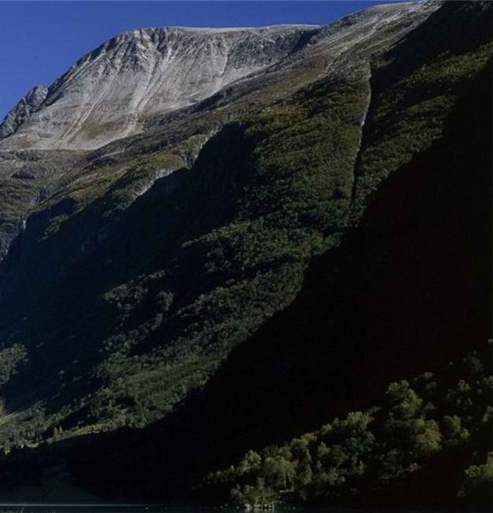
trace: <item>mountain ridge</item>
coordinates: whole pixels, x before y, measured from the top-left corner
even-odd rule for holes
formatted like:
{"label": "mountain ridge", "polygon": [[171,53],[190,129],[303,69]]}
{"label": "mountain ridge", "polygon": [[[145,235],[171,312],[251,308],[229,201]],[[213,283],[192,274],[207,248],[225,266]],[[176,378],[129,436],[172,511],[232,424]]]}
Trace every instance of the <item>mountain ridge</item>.
{"label": "mountain ridge", "polygon": [[[290,25],[256,29],[210,30],[185,29],[177,27],[133,30],[115,36],[84,56],[48,88],[48,93],[41,104],[36,105],[35,113],[65,100],[67,93],[76,95],[74,102],[68,104],[60,119],[66,126],[60,137],[53,143],[54,147],[71,147],[70,137],[90,116],[94,105],[88,103],[93,95],[102,99],[109,94],[110,98],[97,108],[106,108],[109,119],[95,120],[93,124],[110,123],[123,102],[129,102],[129,107],[124,112],[122,120],[131,126],[132,117],[145,110],[147,104],[159,102],[158,98],[165,97],[163,107],[152,105],[151,112],[156,113],[188,106],[199,99],[204,99],[228,84],[261,69],[286,56],[296,45],[305,32],[315,32],[319,27],[302,25]],[[98,148],[111,141],[106,138],[94,145],[93,139],[97,139],[97,133],[89,134],[84,149]],[[90,113],[80,114],[71,122],[71,110],[79,108],[77,101],[85,108],[89,105]],[[112,140],[124,137],[134,130],[127,128]],[[109,87],[113,87],[115,78],[119,77],[115,96]],[[52,146],[35,141],[34,146],[44,148]],[[176,76],[181,73],[183,83],[176,82]],[[76,97],[79,89],[87,96]],[[234,47],[240,43],[246,46],[242,49]],[[97,86],[90,81],[93,76],[96,80]],[[15,124],[18,129],[24,120]],[[125,81],[132,83],[125,89]],[[262,54],[258,53],[257,47],[262,48]],[[105,93],[97,92],[101,87]],[[69,116],[69,120],[64,119],[65,114]],[[159,82],[165,86],[160,88]]]}
{"label": "mountain ridge", "polygon": [[[258,450],[317,429],[337,415],[368,408],[390,382],[444,369],[450,360],[459,361],[465,353],[482,350],[489,298],[486,288],[472,285],[489,273],[484,248],[491,156],[489,147],[492,61],[491,4],[448,2],[438,8],[435,4],[411,4],[352,15],[309,35],[297,51],[195,103],[145,119],[145,130],[93,150],[16,148],[16,135],[2,140],[0,155],[0,238],[4,257],[0,264],[0,390],[4,401],[0,427],[0,443],[12,450],[12,461],[38,455],[20,448],[38,446],[41,453],[67,465],[85,483],[156,500],[185,498],[209,471],[226,468],[250,449]],[[438,397],[436,416],[425,408],[411,425],[431,427],[432,451],[447,451],[450,428],[458,422],[440,410],[445,399]],[[430,461],[425,456],[398,470],[419,475]],[[322,491],[335,498],[334,483],[320,475]],[[450,383],[453,394],[467,393],[467,385]],[[99,440],[91,451],[83,444]]]}
{"label": "mountain ridge", "polygon": [[[310,44],[321,44],[316,36],[327,37],[337,53],[337,38],[355,38],[353,31],[362,31],[364,39],[379,29],[381,23],[394,23],[404,16],[424,15],[435,7],[425,3],[411,2],[370,7],[364,11],[350,15],[326,27],[315,25],[285,24],[264,27],[206,28],[162,27],[130,30],[113,37],[83,56],[48,88],[47,96],[29,112],[29,116],[23,115],[24,99],[9,113],[0,127],[0,149],[16,148],[61,149],[96,149],[110,142],[145,130],[145,120],[151,115],[161,114],[195,104],[222,90],[230,84],[248,77],[284,60]],[[115,79],[119,85],[114,89]]]}

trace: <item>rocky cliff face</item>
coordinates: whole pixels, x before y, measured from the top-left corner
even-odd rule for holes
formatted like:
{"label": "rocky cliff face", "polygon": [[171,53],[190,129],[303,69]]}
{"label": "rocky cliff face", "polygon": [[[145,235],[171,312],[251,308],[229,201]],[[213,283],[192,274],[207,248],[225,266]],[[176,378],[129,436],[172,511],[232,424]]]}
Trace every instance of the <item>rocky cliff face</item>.
{"label": "rocky cliff face", "polygon": [[254,82],[260,72],[277,67],[289,68],[299,57],[299,53],[312,55],[323,48],[327,68],[344,53],[346,72],[352,68],[347,63],[349,53],[363,46],[366,54],[379,43],[378,35],[392,27],[395,33],[409,28],[437,7],[430,4],[409,3],[397,5],[379,6],[349,17],[327,28],[314,26],[294,25],[239,29],[195,29],[179,27],[144,29],[127,32],[107,41],[97,49],[81,58],[73,67],[48,88],[39,86],[32,91],[10,112],[0,128],[0,139],[9,138],[0,144],[0,148],[75,149],[95,149],[112,141],[144,131],[147,121],[157,115],[191,106],[248,77]]}
{"label": "rocky cliff face", "polygon": [[0,140],[16,132],[16,131],[20,126],[28,121],[29,117],[39,109],[45,100],[48,93],[48,89],[42,85],[38,85],[31,90],[27,94],[7,115],[0,127]]}
{"label": "rocky cliff face", "polygon": [[0,137],[6,137],[21,128],[14,144],[39,148],[96,148],[114,140],[140,131],[146,118],[154,114],[182,108],[210,96],[229,84],[278,62],[303,46],[319,28],[308,26],[276,26],[256,29],[194,29],[174,27],[136,30],[124,33],[106,42],[100,47],[82,58],[48,89],[39,87],[29,93],[7,117],[1,128]]}

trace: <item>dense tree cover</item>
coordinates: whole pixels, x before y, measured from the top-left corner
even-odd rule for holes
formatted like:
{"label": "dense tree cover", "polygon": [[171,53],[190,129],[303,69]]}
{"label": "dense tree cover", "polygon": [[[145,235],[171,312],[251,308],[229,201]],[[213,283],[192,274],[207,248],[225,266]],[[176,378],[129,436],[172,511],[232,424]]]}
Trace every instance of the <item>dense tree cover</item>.
{"label": "dense tree cover", "polygon": [[403,480],[427,467],[434,459],[448,452],[466,448],[472,452],[467,467],[458,469],[463,473],[460,488],[454,483],[456,496],[464,501],[482,499],[484,505],[488,504],[485,490],[493,484],[493,468],[490,456],[486,462],[486,445],[472,455],[476,440],[492,427],[493,411],[490,401],[493,388],[493,378],[475,353],[455,365],[451,364],[445,373],[438,377],[429,371],[409,381],[403,380],[390,384],[380,404],[363,412],[353,412],[342,418],[337,418],[317,431],[298,437],[283,445],[267,447],[259,452],[251,450],[234,466],[209,474],[202,484],[201,492],[215,500],[243,506],[260,507],[275,502],[326,504],[351,498],[368,497],[382,489],[388,489],[396,481]]}
{"label": "dense tree cover", "polygon": [[[20,260],[26,276],[40,265],[43,281],[13,283],[15,300],[4,308],[14,310],[18,301],[28,321],[9,340],[19,339],[27,349],[18,379],[10,380],[6,388],[17,390],[13,408],[37,401],[32,390],[19,395],[26,387],[21,375],[29,372],[49,350],[57,356],[44,366],[49,378],[43,380],[44,394],[53,395],[43,430],[37,435],[50,440],[53,429],[63,422],[64,435],[89,433],[85,426],[106,430],[124,425],[141,426],[163,416],[194,388],[203,384],[233,347],[247,339],[265,320],[290,303],[298,292],[309,259],[339,242],[351,194],[353,165],[358,149],[361,121],[368,93],[363,77],[346,82],[321,81],[239,123],[228,124],[205,144],[190,170],[181,169],[157,181],[151,189],[145,190],[146,179],[179,154],[190,141],[183,143],[167,157],[160,155],[125,172],[112,186],[107,180],[92,182],[83,201],[76,199],[84,184],[73,185],[70,194],[76,212],[55,211],[53,216],[39,213],[27,236],[42,238],[35,246],[39,258]],[[20,429],[12,423],[0,427],[4,439]],[[68,352],[58,350],[63,340],[70,340]],[[20,425],[35,411],[16,416]],[[30,288],[28,296],[18,297],[25,286]]]}

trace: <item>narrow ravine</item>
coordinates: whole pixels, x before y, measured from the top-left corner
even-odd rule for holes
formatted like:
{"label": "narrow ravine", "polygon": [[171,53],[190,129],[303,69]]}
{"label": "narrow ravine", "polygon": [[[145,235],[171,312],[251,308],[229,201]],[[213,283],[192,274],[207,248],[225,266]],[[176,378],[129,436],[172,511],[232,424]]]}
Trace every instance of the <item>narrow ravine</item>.
{"label": "narrow ravine", "polygon": [[353,208],[357,198],[358,190],[358,172],[364,150],[367,137],[368,123],[367,123],[370,111],[371,111],[374,98],[372,86],[372,72],[370,62],[366,62],[367,83],[368,87],[367,100],[360,124],[360,138],[358,146],[358,150],[354,161],[353,170],[353,176],[351,194],[349,204],[344,216],[345,217],[344,222],[346,226],[349,226],[356,223],[357,212],[354,212]]}

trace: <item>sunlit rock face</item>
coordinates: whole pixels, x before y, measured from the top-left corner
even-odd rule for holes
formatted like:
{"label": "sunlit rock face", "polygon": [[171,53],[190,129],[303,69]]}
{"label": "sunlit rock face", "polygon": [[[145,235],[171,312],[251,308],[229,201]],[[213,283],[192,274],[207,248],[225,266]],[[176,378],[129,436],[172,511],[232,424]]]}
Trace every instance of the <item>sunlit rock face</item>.
{"label": "sunlit rock face", "polygon": [[315,26],[280,26],[246,29],[197,29],[173,27],[134,30],[115,37],[81,59],[48,89],[38,87],[14,108],[0,127],[0,138],[16,134],[9,144],[19,148],[31,147],[41,149],[61,148],[90,149],[99,147],[116,139],[139,132],[144,119],[152,115],[184,107],[206,98],[231,83],[280,61],[302,47],[319,28]]}
{"label": "sunlit rock face", "polygon": [[[48,88],[40,85],[29,91],[7,115],[0,128],[0,260],[5,256],[30,214],[43,207],[43,202],[72,182],[81,181],[81,197],[88,189],[84,176],[88,166],[99,169],[95,177],[111,172],[102,167],[119,158],[117,166],[130,165],[133,158],[169,146],[168,161],[159,165],[167,174],[182,166],[191,166],[204,142],[229,122],[246,120],[253,115],[290,98],[295,92],[323,80],[358,82],[363,79],[367,84],[366,109],[357,116],[360,127],[364,124],[370,100],[370,59],[386,51],[438,8],[438,1],[383,4],[349,15],[327,26],[301,25],[283,25],[259,28],[206,29],[171,27],[141,29],[120,34],[84,56]],[[150,187],[158,177],[153,169],[143,190]],[[192,141],[179,150],[172,149],[188,138]]]}
{"label": "sunlit rock face", "polygon": [[4,121],[0,126],[0,139],[7,137],[15,133],[18,128],[28,120],[32,113],[35,113],[42,105],[45,100],[49,90],[44,86],[38,85],[28,92],[26,96],[20,100],[18,104],[9,112]]}
{"label": "sunlit rock face", "polygon": [[161,115],[191,106],[220,92],[246,82],[261,90],[264,84],[255,80],[276,70],[290,70],[294,63],[305,59],[308,67],[310,59],[317,55],[325,62],[325,73],[336,75],[358,72],[361,62],[409,30],[437,8],[437,2],[412,2],[376,6],[344,18],[330,26],[300,25],[282,25],[258,28],[224,28],[218,29],[171,27],[152,28],[129,31],[114,37],[83,57],[49,87],[38,86],[28,93],[7,116],[0,126],[0,150],[51,149],[89,150],[99,148],[115,140],[145,132],[150,121]]}

